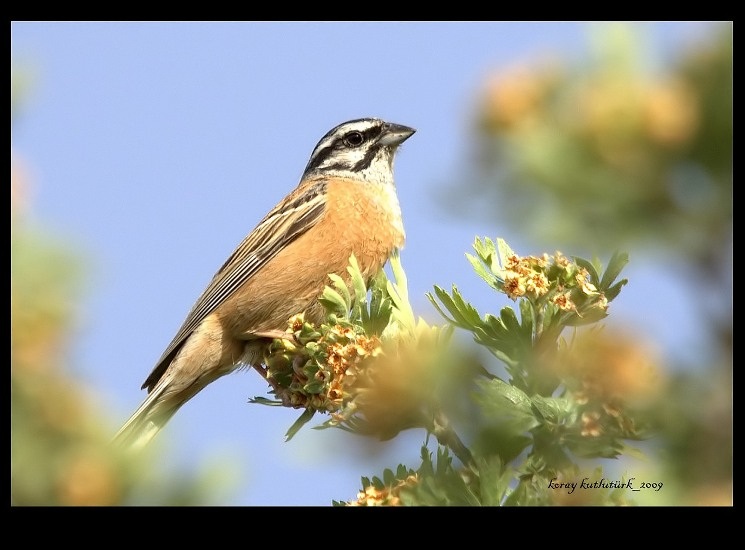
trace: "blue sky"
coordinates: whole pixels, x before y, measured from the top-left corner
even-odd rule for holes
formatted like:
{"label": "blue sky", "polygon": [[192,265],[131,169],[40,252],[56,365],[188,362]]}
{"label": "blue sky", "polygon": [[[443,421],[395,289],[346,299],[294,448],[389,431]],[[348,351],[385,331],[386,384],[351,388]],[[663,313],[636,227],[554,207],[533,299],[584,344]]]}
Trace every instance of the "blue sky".
{"label": "blue sky", "polygon": [[[404,144],[396,162],[396,176],[408,242],[402,255],[416,312],[439,323],[424,295],[434,285],[455,284],[480,307],[503,307],[475,276],[464,256],[476,236],[504,237],[520,253],[541,253],[515,229],[449,214],[436,199],[439,186],[457,184],[457,175],[468,159],[469,129],[479,91],[488,74],[519,62],[551,55],[575,62],[587,56],[589,23],[52,23],[14,22],[11,26],[13,64],[34,74],[33,87],[11,132],[14,151],[33,176],[33,216],[51,232],[74,243],[84,254],[88,272],[73,360],[82,377],[99,391],[109,410],[113,432],[146,395],[138,389],[214,272],[261,217],[295,186],[314,145],[328,129],[347,119],[373,115],[417,128],[418,133]],[[304,429],[288,444],[282,437],[299,412],[246,404],[249,397],[265,395],[266,387],[255,373],[241,372],[219,380],[187,404],[158,437],[170,462],[190,465],[228,452],[242,468],[232,505],[321,505],[355,496],[361,475],[374,475],[403,461],[415,467],[423,434],[413,432],[378,449],[342,432]],[[635,263],[631,250],[630,284],[613,305],[613,316],[630,318],[668,353],[688,354],[700,346],[682,284],[648,290],[665,267],[650,262]],[[650,68],[663,67],[672,52],[702,36],[708,25],[701,23],[641,23],[652,53]],[[684,321],[670,326],[670,316]]]}

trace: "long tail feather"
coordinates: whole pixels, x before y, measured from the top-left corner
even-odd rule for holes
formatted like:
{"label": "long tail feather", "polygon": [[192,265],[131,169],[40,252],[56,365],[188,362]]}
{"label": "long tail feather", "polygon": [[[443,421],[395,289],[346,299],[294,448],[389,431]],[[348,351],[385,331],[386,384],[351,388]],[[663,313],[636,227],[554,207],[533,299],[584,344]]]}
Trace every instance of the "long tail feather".
{"label": "long tail feather", "polygon": [[146,446],[165,425],[179,408],[161,399],[162,394],[167,386],[166,384],[158,384],[112,439],[115,444],[134,449],[140,449]]}

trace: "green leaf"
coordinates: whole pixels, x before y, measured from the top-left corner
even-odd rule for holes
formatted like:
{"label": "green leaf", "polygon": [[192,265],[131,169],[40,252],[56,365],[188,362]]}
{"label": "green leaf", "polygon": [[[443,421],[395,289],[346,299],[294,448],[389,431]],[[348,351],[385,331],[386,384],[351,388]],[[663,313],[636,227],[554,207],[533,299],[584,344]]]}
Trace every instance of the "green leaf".
{"label": "green leaf", "polygon": [[488,237],[481,239],[477,237],[473,243],[473,247],[484,264],[496,275],[501,269],[501,267],[496,260],[497,258],[497,250],[493,241]]}
{"label": "green leaf", "polygon": [[401,327],[411,330],[413,330],[415,324],[414,317],[414,312],[411,308],[411,306],[399,292],[399,288],[388,280],[387,289],[392,308],[391,314]]}
{"label": "green leaf", "polygon": [[346,316],[351,306],[351,304],[338,292],[330,287],[326,286],[319,300],[319,301],[329,313],[335,313],[341,316]]}
{"label": "green leaf", "polygon": [[352,287],[354,290],[356,304],[364,304],[367,300],[367,290],[366,283],[362,274],[355,256],[351,254],[349,262],[349,265],[347,269],[351,277]]}
{"label": "green leaf", "polygon": [[519,484],[517,488],[513,491],[509,493],[504,501],[503,506],[515,506],[519,505],[524,498],[526,498],[526,490],[524,484]]}
{"label": "green leaf", "polygon": [[[414,485],[401,487],[399,494],[404,505],[430,506],[466,505],[475,506],[482,504],[479,497],[475,494],[471,483],[467,483],[459,471],[453,468],[449,451],[444,447],[438,447],[436,464],[433,464],[432,456],[424,446],[425,451],[422,452],[422,464],[416,472],[418,481]],[[406,476],[415,472],[407,471]],[[405,478],[399,475],[399,479]]]}
{"label": "green leaf", "polygon": [[317,381],[313,381],[308,383],[303,386],[304,393],[312,394],[320,394],[323,389],[325,385],[323,382]]}
{"label": "green leaf", "polygon": [[529,397],[525,392],[498,379],[494,379],[489,382],[496,394],[501,396],[509,401],[521,411],[528,411],[530,406],[531,401]]}
{"label": "green leaf", "polygon": [[610,441],[609,438],[565,437],[566,447],[574,454],[579,457],[586,458],[616,458],[621,455],[621,444],[618,442]]}
{"label": "green leaf", "polygon": [[[479,327],[476,327],[473,331],[477,338],[477,341],[481,341],[486,345],[491,345],[495,347],[502,347],[509,342],[509,334],[501,319],[491,314],[485,314],[484,321]],[[479,338],[483,335],[484,338]]]}
{"label": "green leaf", "polygon": [[392,311],[392,303],[390,298],[386,295],[377,289],[372,295],[369,305],[369,314],[363,309],[362,322],[363,327],[367,334],[374,334],[379,335],[383,332],[390,322]]}
{"label": "green leaf", "polygon": [[392,309],[391,314],[395,321],[403,328],[413,332],[416,324],[415,316],[408,297],[407,278],[405,273],[402,267],[399,254],[395,252],[390,259],[391,270],[394,276],[394,281],[388,280],[386,286],[387,293],[392,303]]}
{"label": "green leaf", "polygon": [[278,400],[268,399],[264,397],[258,396],[253,398],[249,398],[249,403],[253,403],[271,406],[281,406],[284,404]]}
{"label": "green leaf", "polygon": [[523,335],[532,338],[534,327],[533,311],[531,303],[527,300],[520,300],[519,305],[521,321],[521,324]]}
{"label": "green leaf", "polygon": [[623,253],[615,252],[611,258],[607,267],[603,275],[598,288],[601,289],[607,289],[615,280],[629,261],[628,253]]}
{"label": "green leaf", "polygon": [[[463,326],[463,322],[458,313],[458,309],[455,302],[445,290],[436,285],[435,286],[435,297],[428,293],[427,295],[438,313],[443,316],[448,323],[461,327]],[[442,308],[438,302],[441,302],[445,309]],[[444,311],[446,310],[451,314],[449,315]]]}
{"label": "green leaf", "polygon": [[630,457],[638,460],[647,461],[649,458],[643,451],[636,447],[630,446],[624,443],[620,444],[621,449],[621,453]]}
{"label": "green leaf", "polygon": [[513,255],[516,255],[512,249],[509,246],[504,239],[498,237],[497,242],[497,248],[499,256],[500,263],[500,267],[503,267],[505,265],[508,258]]}
{"label": "green leaf", "polygon": [[485,267],[483,259],[474,256],[470,254],[466,254],[466,257],[472,266],[477,275],[482,279],[491,287],[496,290],[500,290],[502,285],[494,273]]}
{"label": "green leaf", "polygon": [[600,279],[598,273],[594,264],[582,258],[577,257],[573,257],[574,262],[579,266],[587,270],[590,277],[590,282],[597,287]]}
{"label": "green leaf", "polygon": [[534,395],[531,399],[533,405],[540,415],[546,420],[552,423],[562,423],[566,421],[570,421],[575,414],[576,405],[574,401],[566,398],[562,398],[544,397],[540,395]]}
{"label": "green leaf", "polygon": [[478,459],[479,486],[480,485],[481,504],[485,506],[500,506],[509,490],[509,484],[512,478],[512,473],[509,468],[505,468],[499,456],[488,456],[490,457]]}
{"label": "green leaf", "polygon": [[408,291],[408,282],[406,274],[403,268],[398,250],[395,250],[389,261],[394,278],[394,286],[398,294],[404,302],[408,304],[409,300]]}
{"label": "green leaf", "polygon": [[476,382],[479,389],[474,395],[474,399],[481,403],[485,413],[493,415],[497,418],[504,415],[529,421],[529,425],[533,426],[537,424],[534,417],[531,398],[519,388],[506,383],[498,378],[488,380],[480,380]]}
{"label": "green leaf", "polygon": [[565,326],[582,326],[598,322],[608,316],[607,312],[599,308],[594,308],[592,309],[587,309],[583,311],[581,316],[574,314],[564,319],[562,319]]}
{"label": "green leaf", "polygon": [[[458,324],[451,318],[440,305],[437,301],[435,297],[431,293],[427,292],[425,295],[436,310],[449,324],[454,325]],[[444,290],[439,287],[435,285],[435,293],[439,296],[438,291],[446,294]]]}
{"label": "green leaf", "polygon": [[434,286],[435,294],[452,316],[452,318],[448,317],[437,304],[430,298],[436,308],[448,321],[457,326],[471,330],[475,327],[481,325],[481,319],[477,310],[463,299],[454,284],[452,290],[452,296],[438,286]]}
{"label": "green leaf", "polygon": [[392,486],[397,481],[396,477],[391,469],[386,468],[383,473],[383,481],[386,486]]}
{"label": "green leaf", "polygon": [[311,420],[315,413],[314,409],[306,409],[297,420],[293,424],[288,430],[285,436],[285,441],[290,441],[299,430],[307,423]]}
{"label": "green leaf", "polygon": [[474,333],[474,338],[477,343],[486,347],[488,351],[498,359],[503,362],[509,367],[516,367],[519,363],[511,354],[512,350],[511,346],[509,352],[499,348],[498,346],[507,347],[503,341],[495,340],[483,335],[483,331],[477,329]]}
{"label": "green leaf", "polygon": [[610,287],[605,290],[604,293],[605,296],[608,301],[611,301],[617,297],[621,290],[623,286],[624,286],[628,283],[628,279],[623,279],[611,287]]}
{"label": "green leaf", "polygon": [[507,331],[513,333],[517,336],[522,334],[522,328],[517,318],[513,309],[509,307],[503,307],[500,311],[500,318],[503,324]]}
{"label": "green leaf", "polygon": [[347,286],[343,279],[337,274],[331,273],[329,276],[336,290],[342,297],[346,306],[348,308],[351,303],[352,299]]}

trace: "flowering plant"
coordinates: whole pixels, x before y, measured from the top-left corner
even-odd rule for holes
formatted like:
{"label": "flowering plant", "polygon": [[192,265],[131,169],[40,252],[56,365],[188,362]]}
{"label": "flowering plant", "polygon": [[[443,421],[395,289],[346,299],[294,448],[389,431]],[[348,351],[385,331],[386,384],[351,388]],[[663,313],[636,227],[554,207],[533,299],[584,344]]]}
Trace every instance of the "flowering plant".
{"label": "flowering plant", "polygon": [[[506,306],[496,315],[479,313],[454,286],[449,292],[436,286],[428,298],[447,323],[436,327],[416,318],[408,299],[405,274],[398,254],[391,259],[392,281],[383,272],[367,284],[351,257],[348,281],[335,275],[321,298],[328,317],[318,326],[297,315],[288,321],[287,337],[275,340],[266,358],[265,376],[274,399],[254,398],[257,402],[305,409],[286,435],[290,438],[318,412],[329,416],[318,428],[338,427],[365,436],[389,439],[408,429],[422,429],[425,437],[418,469],[402,466],[384,471],[383,477],[364,478],[358,498],[345,504],[364,505],[432,504],[544,504],[557,502],[556,484],[582,477],[578,459],[614,457],[635,452],[626,441],[644,438],[649,431],[638,411],[643,410],[643,397],[654,386],[654,363],[628,340],[610,339],[593,325],[607,316],[609,307],[627,281],[618,277],[627,260],[626,254],[614,254],[604,272],[598,263],[556,254],[519,257],[503,240],[477,239],[469,259],[475,271],[491,288],[518,303],[518,313]],[[471,333],[475,342],[499,360],[499,365],[485,365],[452,336],[457,328]],[[619,502],[627,498],[622,481],[614,482],[593,495],[593,502]],[[561,337],[565,329],[575,330],[570,341]],[[625,379],[637,380],[638,384],[622,384]],[[438,443],[434,454],[427,445]]]}

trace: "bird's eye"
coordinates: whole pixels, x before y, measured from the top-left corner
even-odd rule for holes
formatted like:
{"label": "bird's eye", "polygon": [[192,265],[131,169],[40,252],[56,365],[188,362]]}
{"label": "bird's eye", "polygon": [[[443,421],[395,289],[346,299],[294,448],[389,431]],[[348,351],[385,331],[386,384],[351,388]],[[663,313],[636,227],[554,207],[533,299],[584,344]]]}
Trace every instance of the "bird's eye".
{"label": "bird's eye", "polygon": [[351,147],[358,147],[363,143],[364,139],[363,135],[357,131],[351,131],[343,136],[343,141],[346,146]]}

